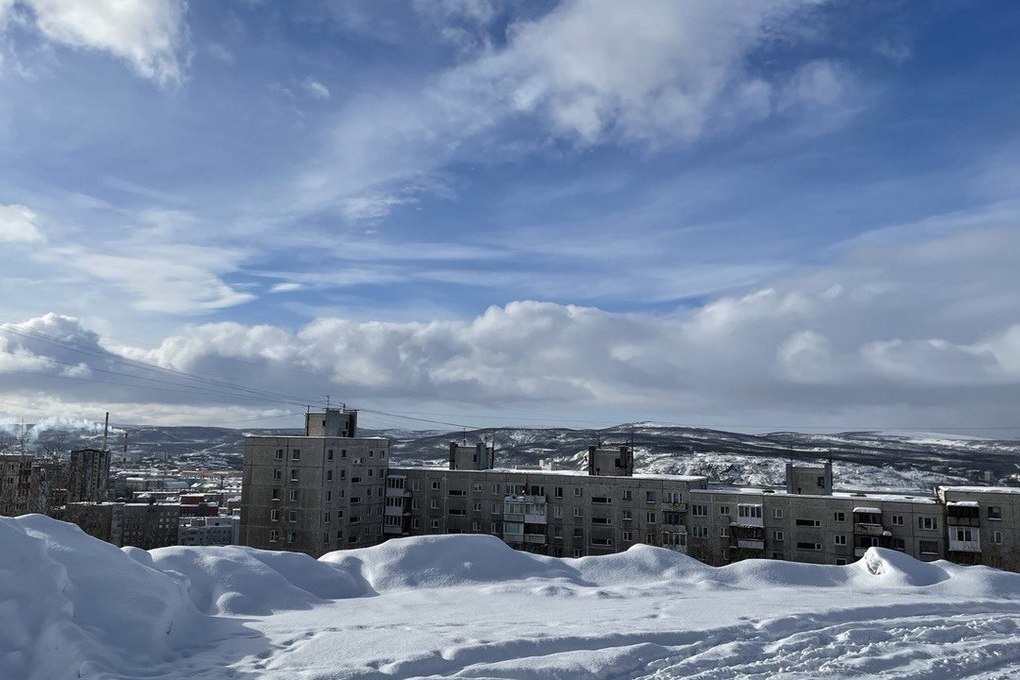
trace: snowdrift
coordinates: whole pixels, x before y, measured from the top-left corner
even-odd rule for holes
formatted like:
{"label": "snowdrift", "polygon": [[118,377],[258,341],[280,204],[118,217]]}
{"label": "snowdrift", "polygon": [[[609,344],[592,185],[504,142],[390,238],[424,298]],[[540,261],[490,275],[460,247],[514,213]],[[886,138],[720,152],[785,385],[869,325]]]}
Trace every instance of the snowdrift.
{"label": "snowdrift", "polygon": [[1020,599],[1020,575],[979,567],[963,567],[945,562],[923,563],[898,552],[872,548],[858,563],[843,567],[751,560],[720,568],[709,567],[681,553],[640,545],[617,555],[559,560],[515,551],[495,537],[474,535],[420,537],[394,540],[372,548],[331,553],[318,560],[300,554],[235,547],[198,548],[178,547],[146,551],[130,548],[121,550],[85,535],[78,527],[35,514],[17,518],[0,518],[0,674],[1,678],[132,677],[151,663],[164,663],[237,634],[230,626],[244,627],[245,618],[314,608],[334,599],[365,598],[418,589],[471,587],[473,593],[525,591],[551,597],[614,593],[621,597],[638,589],[681,595],[712,590],[833,589],[833,598],[846,600],[856,593],[876,591],[913,591],[941,597]]}

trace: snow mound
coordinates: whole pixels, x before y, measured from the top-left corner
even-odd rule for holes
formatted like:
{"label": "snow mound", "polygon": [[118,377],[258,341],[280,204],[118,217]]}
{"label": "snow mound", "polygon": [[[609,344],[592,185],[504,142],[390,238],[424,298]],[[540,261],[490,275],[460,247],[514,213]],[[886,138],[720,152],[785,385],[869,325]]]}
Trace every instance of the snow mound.
{"label": "snow mound", "polygon": [[159,548],[148,553],[133,548],[129,554],[147,565],[178,578],[184,585],[196,607],[207,614],[265,615],[275,611],[306,609],[321,603],[325,600],[358,597],[375,594],[358,572],[343,571],[300,553],[269,551],[229,546],[225,547],[209,547],[199,550],[183,547]]}
{"label": "snow mound", "polygon": [[84,676],[112,666],[144,666],[155,660],[173,659],[177,648],[193,643],[202,618],[176,580],[128,558],[116,547],[88,536],[76,526],[39,515],[27,515],[16,519],[0,518],[0,643],[0,678],[55,678]]}
{"label": "snow mound", "polygon": [[329,563],[345,573],[359,573],[378,592],[411,588],[444,587],[536,578],[552,579],[565,578],[576,579],[577,573],[560,560],[516,551],[496,537],[484,535],[436,535],[396,539],[375,547],[329,553],[319,560]]}
{"label": "snow mound", "polygon": [[[979,625],[1013,645],[1020,630],[1020,574],[940,562],[924,563],[898,552],[872,547],[859,562],[843,567],[751,560],[715,569],[671,550],[640,545],[613,556],[559,559],[515,551],[495,537],[476,535],[428,536],[393,540],[373,548],[331,553],[318,560],[300,554],[235,547],[175,547],[148,551],[118,548],[85,535],[78,527],[38,515],[0,520],[0,677],[33,680],[70,677],[200,677],[187,671],[194,654],[207,654],[210,672],[240,664],[262,671],[265,658],[293,654],[309,667],[321,662],[300,650],[318,636],[365,636],[354,650],[377,666],[433,674],[484,661],[496,672],[523,678],[533,659],[552,654],[563,671],[599,667],[598,650],[613,649],[603,661],[613,674],[674,653],[678,677],[720,659],[693,653],[700,635],[678,636],[672,623],[703,615],[724,598],[735,615],[761,599],[785,604],[811,598],[817,612],[736,624],[712,637],[712,654],[723,654],[735,636],[768,635],[792,647],[823,622],[837,641],[847,634],[894,644],[896,627],[880,633],[839,628],[850,617],[884,616],[897,620],[931,610],[945,614],[941,603],[952,602],[956,623],[930,633],[932,637],[969,639],[985,612],[997,617]],[[394,658],[394,640],[383,635],[427,635],[414,626],[431,611],[409,610],[392,602],[431,602],[437,599],[469,607],[510,607],[507,625],[520,626],[520,638],[511,644],[485,640],[502,633],[482,627],[468,636],[450,632],[451,647],[429,652],[408,648]],[[543,631],[543,616],[530,614],[532,605],[575,621],[574,607],[593,615],[627,616],[634,634]],[[278,620],[298,632],[270,644],[252,622]],[[848,611],[869,595],[873,604],[861,614],[828,614],[831,605]],[[345,611],[341,617],[315,619],[316,612]],[[458,632],[463,614],[457,613],[446,628]],[[648,638],[646,626],[665,626],[658,637]],[[367,597],[376,599],[372,606],[345,601]],[[306,677],[337,677],[328,668]],[[818,647],[805,637],[804,654]],[[305,620],[325,622],[314,630]],[[669,654],[662,645],[681,645]],[[273,666],[288,678],[287,666]]]}

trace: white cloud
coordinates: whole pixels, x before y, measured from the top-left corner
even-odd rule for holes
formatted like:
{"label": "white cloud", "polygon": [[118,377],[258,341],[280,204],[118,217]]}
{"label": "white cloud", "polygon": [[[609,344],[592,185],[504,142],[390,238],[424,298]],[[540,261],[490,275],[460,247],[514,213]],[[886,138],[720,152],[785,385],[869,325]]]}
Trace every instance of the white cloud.
{"label": "white cloud", "polygon": [[[6,0],[6,11],[19,4],[31,9],[36,28],[48,39],[71,47],[104,51],[131,64],[139,75],[164,85],[178,83],[183,77],[181,65],[186,39],[184,20],[186,5],[182,0],[13,0]],[[5,3],[0,0],[0,19],[5,12]]]}
{"label": "white cloud", "polygon": [[331,94],[330,90],[321,82],[309,76],[302,81],[302,86],[308,94],[317,99],[322,100],[330,99]]}
{"label": "white cloud", "polygon": [[0,204],[0,243],[44,243],[45,238],[37,226],[38,216],[31,210],[25,206],[16,204],[8,205]]}
{"label": "white cloud", "polygon": [[[782,106],[792,114],[802,96],[812,116],[828,105],[840,108],[854,82],[833,62],[817,62],[808,67],[774,75],[775,83],[751,72],[745,62],[750,52],[782,33],[789,19],[820,4],[814,0],[732,0],[728,2],[649,0],[625,3],[574,0],[562,3],[543,16],[512,23],[504,46],[476,50],[465,60],[432,78],[418,91],[378,93],[348,100],[324,144],[324,152],[296,183],[306,210],[331,206],[357,212],[366,196],[392,196],[391,186],[433,171],[454,159],[476,161],[532,151],[555,139],[583,147],[612,143],[652,149],[690,143],[705,136],[765,119]],[[501,145],[499,132],[504,126],[524,121],[539,128],[528,140]],[[481,14],[467,24],[485,27],[488,9],[467,3]],[[462,11],[460,2],[432,9],[442,16]],[[371,206],[385,213],[385,202],[376,199]]]}
{"label": "white cloud", "polygon": [[304,284],[293,282],[281,282],[273,285],[268,292],[273,293],[284,293],[300,291],[306,288]]}

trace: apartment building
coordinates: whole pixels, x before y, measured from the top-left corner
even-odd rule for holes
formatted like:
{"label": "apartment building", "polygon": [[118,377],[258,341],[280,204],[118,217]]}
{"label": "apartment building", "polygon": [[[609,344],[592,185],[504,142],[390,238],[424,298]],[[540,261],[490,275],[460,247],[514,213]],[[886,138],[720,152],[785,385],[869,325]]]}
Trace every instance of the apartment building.
{"label": "apartment building", "polygon": [[337,549],[369,546],[382,541],[389,442],[383,438],[355,438],[357,411],[342,409],[327,409],[324,413],[306,413],[305,434],[301,436],[254,436],[246,438],[242,482],[240,544],[262,548],[298,551],[315,556]]}
{"label": "apartment building", "polygon": [[640,543],[677,549],[716,566],[753,557],[836,565],[853,562],[872,546],[898,550],[927,561],[944,558],[1020,571],[1020,488],[943,486],[933,494],[900,494],[833,490],[832,463],[787,465],[785,488],[740,488],[714,484],[702,476],[633,474],[633,451],[625,444],[589,448],[587,470],[493,469],[494,452],[484,444],[450,443],[449,468],[389,468],[386,440],[334,436],[335,432],[356,433],[349,421],[308,413],[304,437],[249,437],[246,446],[240,540],[243,545],[302,551],[315,556],[340,548],[372,545],[390,537],[431,534],[484,533],[498,536],[514,548],[563,557],[610,554]]}
{"label": "apartment building", "polygon": [[48,460],[25,454],[0,454],[0,515],[13,516],[31,513],[44,513],[48,512],[51,496],[51,476],[53,467]]}
{"label": "apartment building", "polygon": [[177,545],[188,546],[237,545],[239,537],[239,518],[230,516],[183,516],[179,519]]}
{"label": "apartment building", "polygon": [[156,548],[176,545],[178,540],[178,526],[180,515],[180,506],[176,503],[73,502],[66,505],[64,519],[77,525],[90,535],[120,547],[131,546],[148,550]]}
{"label": "apartment building", "polygon": [[67,498],[68,502],[79,502],[86,501],[97,502],[107,500],[107,496],[110,473],[111,455],[110,450],[90,449],[71,450],[68,472],[68,491]]}

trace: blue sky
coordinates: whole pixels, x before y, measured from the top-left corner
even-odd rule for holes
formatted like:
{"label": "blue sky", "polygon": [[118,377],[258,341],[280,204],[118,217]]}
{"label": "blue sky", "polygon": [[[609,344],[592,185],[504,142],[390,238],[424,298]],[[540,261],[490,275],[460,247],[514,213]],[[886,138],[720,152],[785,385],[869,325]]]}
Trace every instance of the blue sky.
{"label": "blue sky", "polygon": [[1008,2],[538,2],[443,0],[408,2],[237,2],[0,0],[0,260],[4,323],[82,345],[89,353],[10,333],[0,356],[0,412],[9,416],[86,415],[112,401],[128,421],[285,423],[289,405],[234,402],[221,394],[171,395],[88,382],[128,358],[314,400],[327,393],[381,410],[476,424],[655,420],[721,426],[1005,428],[1020,401],[1020,278],[1011,263],[1019,245],[1020,8]]}

